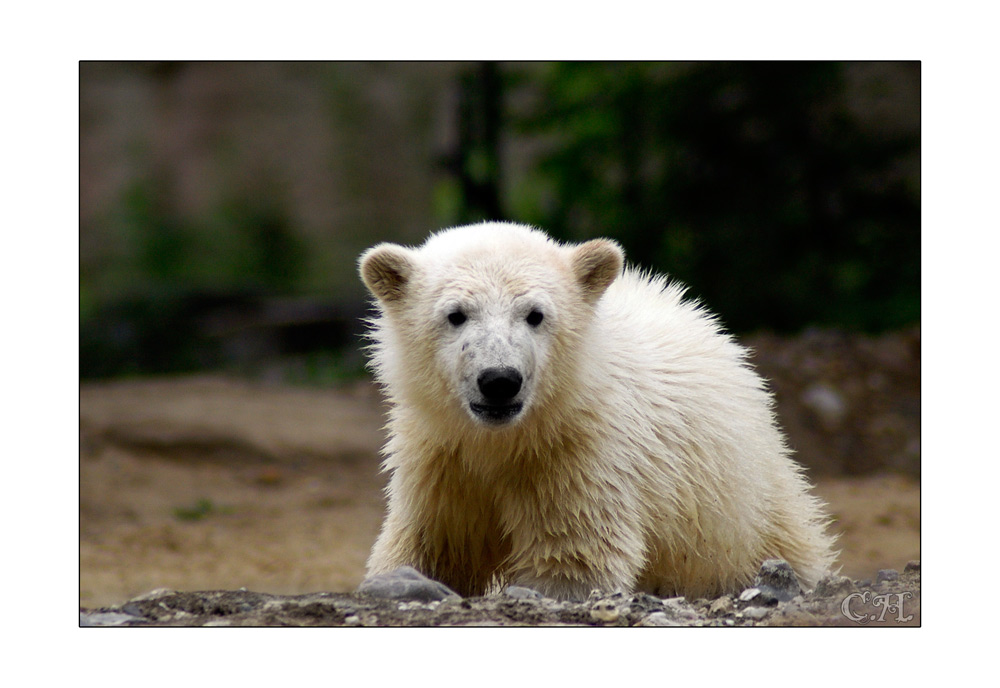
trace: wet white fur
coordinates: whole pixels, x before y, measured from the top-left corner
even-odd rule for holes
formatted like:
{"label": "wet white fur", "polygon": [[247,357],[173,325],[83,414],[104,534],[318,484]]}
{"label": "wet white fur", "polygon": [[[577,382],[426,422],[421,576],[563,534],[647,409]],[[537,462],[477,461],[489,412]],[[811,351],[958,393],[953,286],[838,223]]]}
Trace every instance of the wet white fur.
{"label": "wet white fur", "polygon": [[[513,224],[485,223],[442,231],[416,249],[382,243],[361,256],[361,275],[378,300],[380,315],[372,322],[372,366],[391,404],[384,467],[390,474],[387,517],[369,560],[370,576],[408,564],[465,594],[481,594],[502,584],[520,584],[556,597],[584,597],[594,588],[694,597],[737,591],[750,582],[764,558],[779,557],[788,561],[809,588],[833,564],[832,539],[824,533],[826,518],[786,447],[772,413],[772,400],[762,381],[745,362],[745,351],[703,309],[683,300],[681,287],[621,266],[621,250],[610,241],[561,246],[539,231]],[[517,368],[524,378],[521,414],[499,428],[482,422],[468,409],[479,393],[474,382],[482,368],[501,365]],[[461,328],[450,324],[447,315],[458,307],[469,316]],[[542,324],[532,328],[524,319],[533,308],[545,314]]]}

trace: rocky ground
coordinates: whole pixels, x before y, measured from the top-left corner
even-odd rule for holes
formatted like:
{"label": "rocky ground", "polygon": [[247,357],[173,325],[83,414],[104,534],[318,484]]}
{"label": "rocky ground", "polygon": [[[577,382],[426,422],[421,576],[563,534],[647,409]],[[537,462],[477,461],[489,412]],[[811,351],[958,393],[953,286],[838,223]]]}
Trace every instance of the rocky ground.
{"label": "rocky ground", "polygon": [[769,560],[753,585],[737,596],[691,600],[681,597],[664,599],[645,594],[592,594],[588,600],[577,602],[550,600],[531,590],[511,586],[498,595],[465,599],[453,594],[437,599],[388,599],[368,594],[320,593],[286,596],[247,591],[178,592],[161,588],[114,607],[81,611],[80,622],[83,626],[416,626],[630,626],[647,627],[692,626],[920,626],[920,564],[910,561],[902,571],[881,570],[873,582],[832,575],[820,581],[814,591],[800,591],[786,563]]}
{"label": "rocky ground", "polygon": [[[840,580],[836,600],[817,592],[755,612],[752,601],[690,601],[613,598],[607,620],[592,615],[604,598],[573,604],[507,596],[459,601],[393,602],[354,595],[383,514],[383,477],[377,469],[383,411],[376,390],[366,380],[328,390],[210,376],[82,384],[80,395],[80,603],[85,624],[277,623],[366,624],[376,618],[392,624],[513,623],[561,623],[632,624],[680,619],[670,610],[681,609],[699,624],[856,623],[835,609],[853,591],[874,595],[912,593],[903,606],[919,623],[919,570],[903,571],[908,561],[920,559],[920,334],[915,329],[875,338],[816,331],[792,339],[760,335],[743,340],[755,349],[755,362],[775,390],[779,413],[799,460],[808,467],[818,494],[829,504],[842,553],[839,562],[853,589]],[[872,583],[882,569],[902,571],[898,579]]]}

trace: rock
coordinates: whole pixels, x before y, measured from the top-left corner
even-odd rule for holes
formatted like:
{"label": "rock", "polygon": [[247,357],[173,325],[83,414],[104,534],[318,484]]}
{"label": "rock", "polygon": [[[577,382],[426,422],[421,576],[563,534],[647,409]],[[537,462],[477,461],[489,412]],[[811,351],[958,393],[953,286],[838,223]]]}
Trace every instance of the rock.
{"label": "rock", "polygon": [[705,618],[688,603],[684,597],[664,598],[663,603],[665,609],[665,613],[669,615],[681,625],[689,625],[693,622]]}
{"label": "rock", "polygon": [[147,620],[141,617],[126,613],[112,612],[92,612],[80,611],[80,627],[120,626],[147,623]]}
{"label": "rock", "polygon": [[899,574],[896,570],[890,569],[882,569],[877,572],[876,583],[880,583],[890,581],[895,581],[899,579]]}
{"label": "rock", "polygon": [[428,601],[442,600],[450,596],[459,597],[459,595],[443,584],[428,578],[412,567],[404,566],[386,574],[382,574],[366,578],[357,589],[360,594],[384,599]]}
{"label": "rock", "polygon": [[904,574],[915,573],[913,572],[920,573],[920,560],[911,560],[905,565],[904,570]]}
{"label": "rock", "polygon": [[822,383],[818,383],[809,387],[802,393],[800,401],[806,407],[813,411],[827,427],[833,428],[838,427],[847,412],[847,407],[842,395],[829,385]]}
{"label": "rock", "polygon": [[149,601],[177,594],[177,591],[166,588],[158,588],[130,599],[131,602],[142,602]]}
{"label": "rock", "polygon": [[770,614],[771,610],[765,607],[754,606],[746,608],[742,611],[743,617],[755,620],[759,620],[764,618]]}
{"label": "rock", "polygon": [[215,619],[208,621],[203,624],[206,627],[228,627],[232,625],[231,621],[223,618],[224,619]]}
{"label": "rock", "polygon": [[506,588],[504,592],[509,597],[516,599],[542,599],[545,597],[540,593],[533,589],[521,586],[511,585]]}
{"label": "rock", "polygon": [[597,620],[605,622],[614,622],[619,619],[621,612],[615,603],[610,600],[600,600],[594,603],[590,611],[591,617]]}
{"label": "rock", "polygon": [[822,578],[817,584],[814,594],[820,597],[845,596],[857,590],[854,584],[849,577],[830,574]]}
{"label": "rock", "polygon": [[753,604],[756,606],[765,606],[772,607],[777,605],[782,601],[787,601],[780,598],[775,589],[768,586],[761,586],[760,588],[756,588],[760,591],[758,596],[753,598]]}
{"label": "rock", "polygon": [[654,612],[642,618],[634,625],[641,627],[675,627],[683,625],[663,612]]}
{"label": "rock", "polygon": [[709,614],[712,616],[719,616],[733,613],[735,609],[733,598],[728,594],[713,601],[709,607]]}
{"label": "rock", "polygon": [[642,617],[655,612],[662,611],[664,605],[662,599],[653,595],[646,593],[637,593],[631,597],[629,605],[630,612],[637,617]]}
{"label": "rock", "polygon": [[755,587],[759,588],[763,597],[770,605],[772,600],[776,603],[790,600],[802,591],[794,572],[788,563],[780,559],[768,559],[763,562],[755,580]]}

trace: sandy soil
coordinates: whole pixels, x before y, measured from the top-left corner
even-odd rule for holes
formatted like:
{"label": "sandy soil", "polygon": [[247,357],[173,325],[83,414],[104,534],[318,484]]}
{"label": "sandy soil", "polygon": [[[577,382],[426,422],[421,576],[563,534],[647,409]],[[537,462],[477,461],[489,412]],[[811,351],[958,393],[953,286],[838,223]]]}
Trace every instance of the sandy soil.
{"label": "sandy soil", "polygon": [[[82,385],[81,392],[80,523],[80,606],[109,606],[156,588],[195,590],[246,588],[261,592],[291,594],[319,591],[352,591],[362,579],[365,560],[383,517],[383,477],[378,470],[382,412],[376,390],[367,381],[334,391],[279,387],[211,377]],[[817,491],[830,505],[842,549],[842,573],[855,578],[872,577],[879,568],[902,569],[908,560],[919,559],[920,505],[918,480],[886,473],[867,477],[823,477],[817,481]]]}

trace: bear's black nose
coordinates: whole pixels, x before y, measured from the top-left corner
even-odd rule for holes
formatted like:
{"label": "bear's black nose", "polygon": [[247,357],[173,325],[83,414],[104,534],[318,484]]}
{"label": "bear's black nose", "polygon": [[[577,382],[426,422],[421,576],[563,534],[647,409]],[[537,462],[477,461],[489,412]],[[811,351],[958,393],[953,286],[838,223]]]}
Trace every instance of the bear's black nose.
{"label": "bear's black nose", "polygon": [[506,403],[515,397],[521,389],[522,377],[518,371],[509,367],[498,367],[484,370],[478,377],[477,382],[480,391],[489,403]]}

